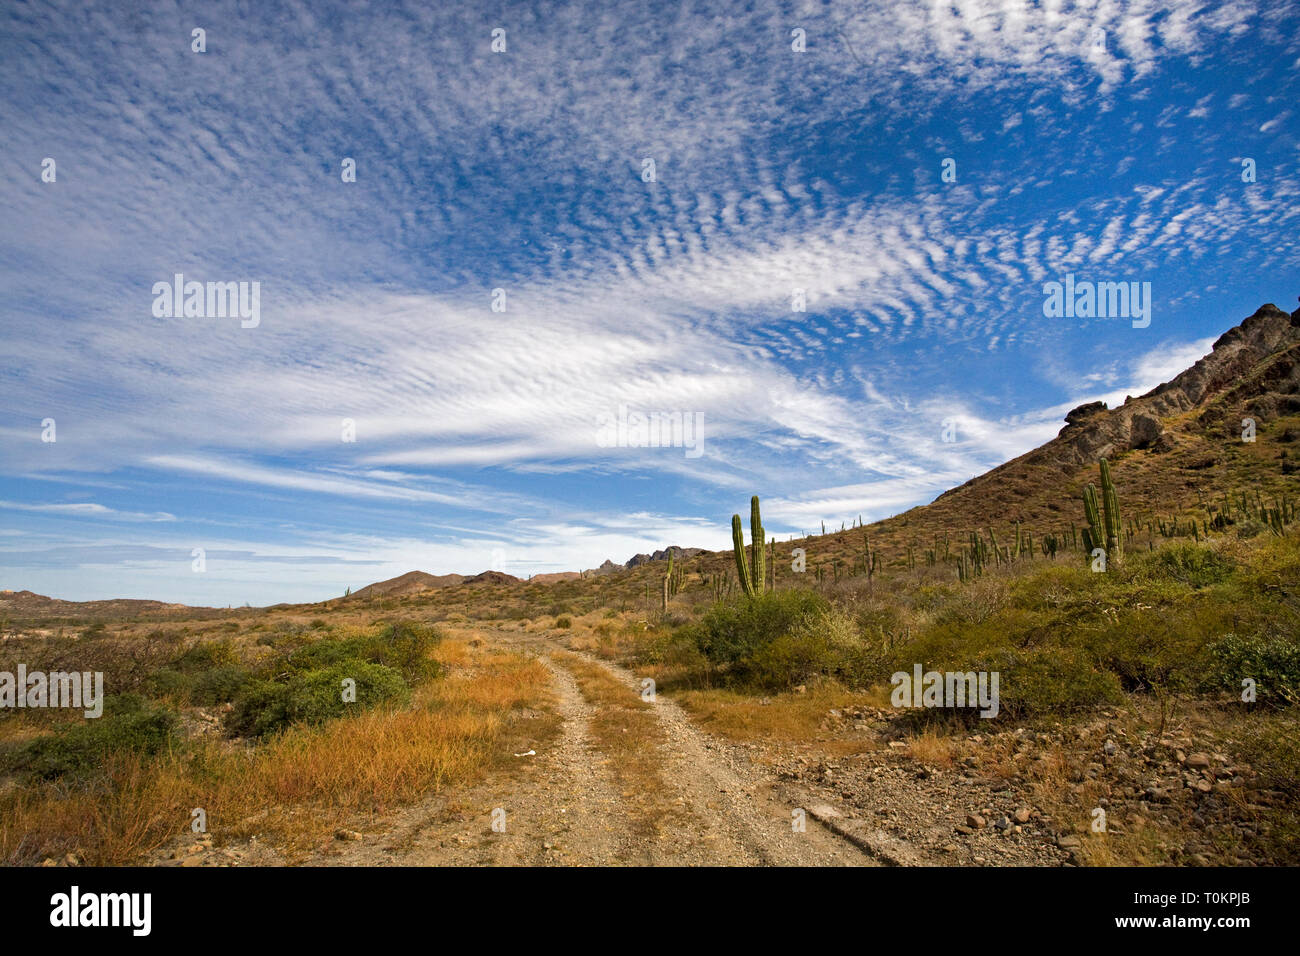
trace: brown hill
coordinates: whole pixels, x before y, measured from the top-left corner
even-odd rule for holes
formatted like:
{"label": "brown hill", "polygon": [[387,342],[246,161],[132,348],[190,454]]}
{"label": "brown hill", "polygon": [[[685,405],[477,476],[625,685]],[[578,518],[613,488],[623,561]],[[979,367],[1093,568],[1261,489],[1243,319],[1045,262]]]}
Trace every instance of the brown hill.
{"label": "brown hill", "polygon": [[114,619],[132,617],[153,612],[167,612],[211,609],[193,609],[185,605],[150,600],[128,599],[114,599],[79,602],[57,599],[38,594],[29,590],[0,590],[0,617],[33,618],[62,617],[70,618],[91,617],[99,619]]}
{"label": "brown hill", "polygon": [[540,584],[550,584],[564,581],[577,580],[581,579],[583,576],[582,572],[570,571],[564,572],[551,572],[534,574],[529,579],[529,583]]}
{"label": "brown hill", "polygon": [[426,590],[457,585],[468,580],[464,575],[457,574],[433,575],[420,571],[410,571],[400,576],[371,584],[351,593],[347,599],[360,599],[387,596],[403,596],[420,592]]}
{"label": "brown hill", "polygon": [[[942,494],[932,502],[866,527],[870,540],[890,560],[905,561],[909,546],[917,551],[934,546],[934,536],[992,527],[1002,530],[1018,520],[1038,534],[1083,524],[1081,494],[1086,482],[1097,480],[1097,460],[1108,457],[1127,517],[1167,517],[1229,493],[1295,494],[1300,487],[1285,448],[1300,434],[1300,309],[1289,316],[1270,302],[1219,338],[1207,355],[1173,379],[1111,410],[1098,401],[1073,408],[1057,438]],[[794,543],[808,548],[810,563],[816,553],[847,562],[862,551],[862,530],[856,529]],[[1255,420],[1256,441],[1242,441],[1243,418]]]}
{"label": "brown hill", "polygon": [[522,579],[499,571],[489,570],[464,579],[463,583],[469,585],[483,583],[493,585],[511,584],[522,583]]}

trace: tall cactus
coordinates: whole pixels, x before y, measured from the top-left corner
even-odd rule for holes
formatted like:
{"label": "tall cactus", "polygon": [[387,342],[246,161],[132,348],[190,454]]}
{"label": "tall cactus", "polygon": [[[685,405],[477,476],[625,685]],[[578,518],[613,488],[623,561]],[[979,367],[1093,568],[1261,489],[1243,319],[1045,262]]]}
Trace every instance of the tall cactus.
{"label": "tall cactus", "polygon": [[736,563],[737,575],[743,590],[748,597],[754,597],[754,590],[748,567],[745,551],[743,528],[740,516],[734,513],[732,520],[733,551]]}
{"label": "tall cactus", "polygon": [[[766,555],[767,545],[761,521],[759,497],[754,495],[751,499],[751,514],[750,518],[751,538],[750,553],[747,560],[742,523],[738,514],[732,516],[732,528],[733,548],[738,578],[746,595],[751,598],[763,593],[766,588]],[[773,554],[775,543],[773,538]]]}
{"label": "tall cactus", "polygon": [[1085,515],[1088,526],[1084,530],[1084,549],[1089,555],[1095,548],[1104,547],[1104,533],[1102,525],[1101,511],[1098,501],[1095,484],[1089,483],[1085,489],[1084,496]]}
{"label": "tall cactus", "polygon": [[1085,513],[1088,525],[1084,530],[1084,550],[1089,553],[1096,548],[1104,548],[1108,566],[1117,566],[1123,563],[1122,527],[1117,494],[1112,480],[1108,460],[1102,457],[1099,462],[1101,481],[1101,495],[1099,500],[1096,486],[1089,482],[1084,492]]}
{"label": "tall cactus", "polygon": [[766,588],[766,537],[761,523],[760,504],[759,497],[755,494],[751,499],[750,529],[751,533],[751,580],[754,592],[760,595]]}
{"label": "tall cactus", "polygon": [[1109,565],[1121,565],[1123,561],[1122,527],[1117,495],[1110,473],[1109,464],[1106,458],[1102,458],[1099,463],[1102,487],[1103,516],[1106,536],[1105,545]]}

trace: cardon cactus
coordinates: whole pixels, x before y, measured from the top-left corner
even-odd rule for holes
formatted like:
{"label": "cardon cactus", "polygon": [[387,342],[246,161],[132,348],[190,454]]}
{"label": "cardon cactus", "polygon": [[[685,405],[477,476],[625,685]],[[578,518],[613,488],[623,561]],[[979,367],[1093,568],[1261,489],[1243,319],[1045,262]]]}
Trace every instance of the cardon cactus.
{"label": "cardon cactus", "polygon": [[1098,501],[1095,484],[1089,483],[1085,489],[1084,494],[1085,515],[1088,525],[1084,530],[1084,549],[1089,555],[1093,549],[1104,546],[1104,535],[1100,507]]}
{"label": "cardon cactus", "polygon": [[743,528],[740,516],[736,513],[732,519],[733,550],[736,563],[737,575],[742,588],[747,596],[754,597],[754,591],[745,552]]}
{"label": "cardon cactus", "polygon": [[1099,462],[1102,487],[1103,518],[1105,527],[1105,546],[1109,565],[1121,565],[1123,560],[1122,527],[1117,495],[1111,476],[1107,459],[1103,458]]}
{"label": "cardon cactus", "polygon": [[751,499],[750,529],[751,533],[751,581],[755,595],[765,590],[766,582],[766,572],[765,547],[766,539],[761,522],[760,505],[759,497],[755,495]]}
{"label": "cardon cactus", "polygon": [[732,516],[732,527],[733,549],[738,577],[747,596],[753,597],[764,592],[766,585],[766,543],[761,522],[759,497],[754,495],[751,499],[751,546],[748,561],[745,552],[744,536],[741,519],[738,514]]}
{"label": "cardon cactus", "polygon": [[1107,459],[1102,458],[1099,462],[1102,489],[1100,499],[1095,485],[1089,483],[1084,492],[1085,513],[1088,525],[1084,530],[1084,547],[1088,553],[1097,548],[1102,548],[1106,551],[1107,566],[1118,566],[1123,562],[1122,528],[1117,495]]}

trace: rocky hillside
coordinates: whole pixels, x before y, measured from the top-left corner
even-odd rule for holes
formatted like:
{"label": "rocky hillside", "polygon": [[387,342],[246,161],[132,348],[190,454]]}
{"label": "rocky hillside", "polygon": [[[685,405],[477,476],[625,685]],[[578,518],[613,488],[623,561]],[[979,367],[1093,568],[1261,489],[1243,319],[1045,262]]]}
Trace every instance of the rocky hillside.
{"label": "rocky hillside", "polygon": [[[934,534],[1019,521],[1042,532],[1082,521],[1078,500],[1084,484],[1094,480],[1098,458],[1109,458],[1128,513],[1166,514],[1243,489],[1276,494],[1294,485],[1286,449],[1300,432],[1300,309],[1290,315],[1268,303],[1216,341],[1210,353],[1170,381],[1113,409],[1095,401],[1071,410],[1058,437],[943,494],[932,503],[869,527],[884,545],[928,544]],[[1242,441],[1243,418],[1255,420],[1256,441]]]}

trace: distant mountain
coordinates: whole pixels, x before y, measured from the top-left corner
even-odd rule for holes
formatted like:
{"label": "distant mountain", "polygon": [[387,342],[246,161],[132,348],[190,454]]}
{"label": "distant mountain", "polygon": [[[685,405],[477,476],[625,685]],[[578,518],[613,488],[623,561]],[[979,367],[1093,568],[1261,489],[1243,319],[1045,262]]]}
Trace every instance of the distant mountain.
{"label": "distant mountain", "polygon": [[61,600],[34,593],[29,590],[0,590],[0,616],[60,617],[81,617],[114,618],[131,617],[145,612],[187,610],[187,605],[148,600],[126,599],[115,599],[79,602]]}
{"label": "distant mountain", "polygon": [[670,546],[665,549],[657,551],[652,554],[638,554],[625,562],[624,567],[630,569],[648,563],[668,560],[670,556],[680,560],[699,554],[706,553],[705,549],[695,548],[685,548],[677,546]]}
{"label": "distant mountain", "polygon": [[583,577],[602,576],[621,571],[626,569],[623,565],[616,564],[607,558],[601,565],[596,568],[587,570],[581,573]]}
{"label": "distant mountain", "polygon": [[426,590],[457,585],[467,581],[466,576],[458,574],[433,575],[420,571],[411,571],[397,577],[383,581],[376,582],[351,593],[348,599],[360,599],[387,596],[402,596],[416,593]]}
{"label": "distant mountain", "polygon": [[529,583],[548,584],[580,579],[584,576],[582,572],[572,571],[567,571],[563,572],[553,572],[534,574],[528,579]]}
{"label": "distant mountain", "polygon": [[489,570],[464,579],[463,584],[477,584],[484,583],[494,585],[521,583],[522,579],[505,573],[493,570]]}

